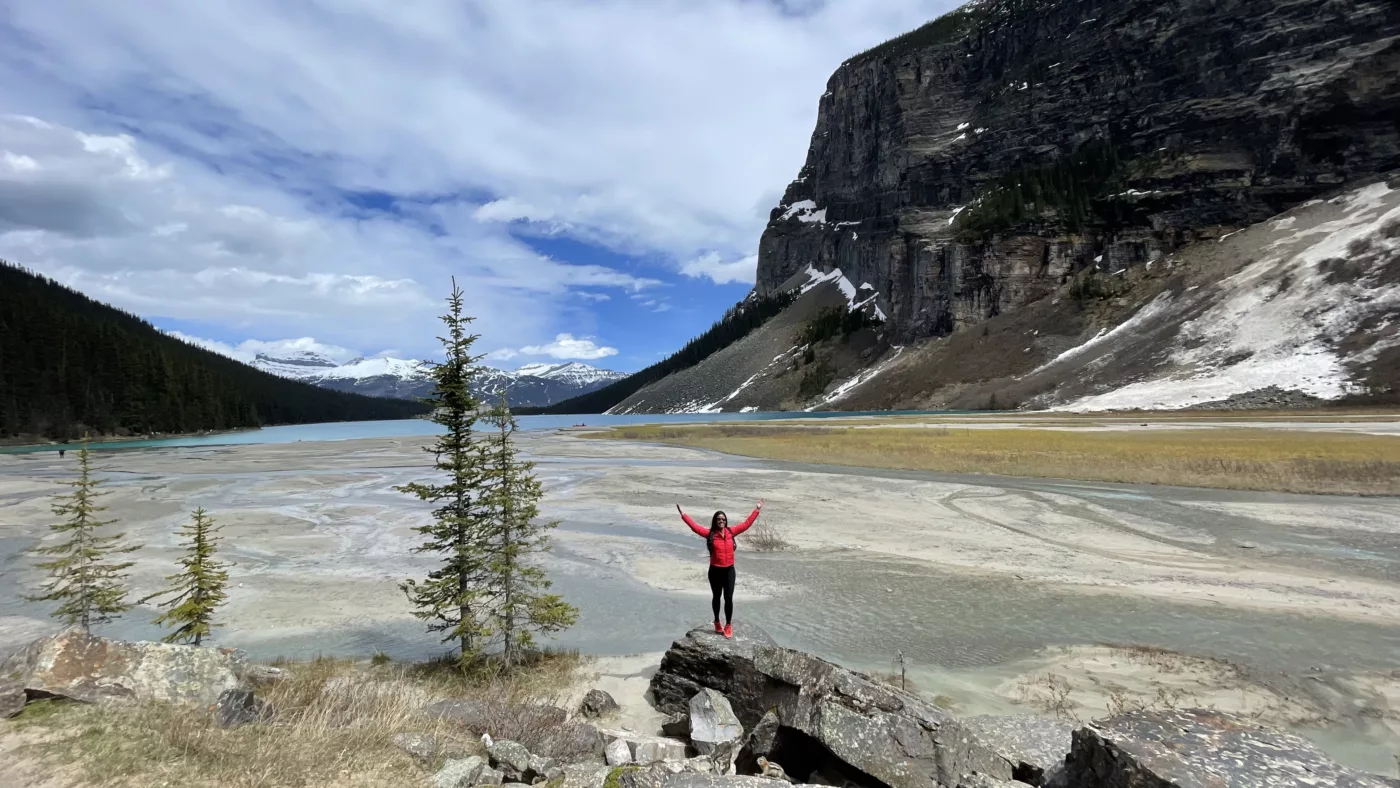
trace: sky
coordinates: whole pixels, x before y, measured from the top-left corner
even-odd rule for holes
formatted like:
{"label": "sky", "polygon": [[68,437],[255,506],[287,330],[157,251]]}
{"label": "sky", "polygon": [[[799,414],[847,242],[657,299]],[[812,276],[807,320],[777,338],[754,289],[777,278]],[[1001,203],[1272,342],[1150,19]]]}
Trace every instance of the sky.
{"label": "sky", "polygon": [[770,212],[802,165],[826,80],[845,58],[951,10],[957,0],[352,0],[10,0],[0,7],[0,257],[146,318],[162,329],[240,358],[308,349],[344,362],[356,356],[437,357],[442,305],[455,276],[480,339],[475,347],[499,367],[574,359],[627,372],[654,363],[703,330],[752,287],[758,240]]}

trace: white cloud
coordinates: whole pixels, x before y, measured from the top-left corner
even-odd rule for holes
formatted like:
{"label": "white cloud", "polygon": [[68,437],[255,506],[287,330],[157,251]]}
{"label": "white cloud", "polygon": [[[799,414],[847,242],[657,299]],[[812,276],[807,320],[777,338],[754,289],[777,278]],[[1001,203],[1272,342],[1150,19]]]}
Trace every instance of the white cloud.
{"label": "white cloud", "polygon": [[696,278],[705,277],[717,284],[738,283],[753,284],[755,280],[757,261],[757,255],[752,255],[730,262],[725,262],[717,252],[712,252],[681,265],[681,273]]}
{"label": "white cloud", "polygon": [[616,355],[619,351],[614,347],[596,345],[593,337],[576,337],[569,333],[559,333],[553,342],[547,344],[526,346],[518,349],[501,349],[488,354],[493,359],[507,360],[521,356],[546,356],[558,359],[571,359],[594,360]]}
{"label": "white cloud", "polygon": [[259,354],[265,354],[274,358],[281,358],[300,353],[314,353],[339,363],[346,363],[360,354],[346,348],[319,342],[313,338],[309,337],[268,341],[246,340],[235,346],[227,343],[195,336],[172,330],[165,333],[184,341],[241,361],[250,362]]}
{"label": "white cloud", "polygon": [[[212,321],[262,336],[316,336],[347,347],[397,346],[412,354],[429,353],[448,276],[458,276],[484,338],[503,347],[545,342],[563,326],[592,326],[590,301],[569,297],[580,288],[640,291],[679,271],[724,282],[749,280],[736,261],[753,251],[769,211],[803,161],[823,85],[841,59],[950,10],[960,0],[618,0],[386,4],[360,0],[213,0],[133,4],[47,0],[7,5],[4,37],[24,40],[24,47],[0,48],[0,111],[41,118],[0,121],[0,254],[148,315]],[[535,253],[512,232],[562,234],[661,262],[665,273],[571,264]]]}

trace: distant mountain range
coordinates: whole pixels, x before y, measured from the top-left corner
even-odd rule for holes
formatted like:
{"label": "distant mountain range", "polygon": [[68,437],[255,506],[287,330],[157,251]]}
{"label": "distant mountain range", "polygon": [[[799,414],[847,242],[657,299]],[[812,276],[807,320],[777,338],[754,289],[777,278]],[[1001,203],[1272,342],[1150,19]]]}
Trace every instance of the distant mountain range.
{"label": "distant mountain range", "polygon": [[[252,363],[254,367],[279,376],[307,382],[329,389],[391,398],[410,399],[427,396],[432,390],[431,367],[427,362],[392,358],[358,358],[342,365],[315,352],[299,352],[278,357],[259,353]],[[482,367],[476,386],[478,396],[494,401],[503,392],[512,407],[542,407],[594,391],[627,376],[623,373],[600,369],[577,361],[553,364],[530,364],[513,371],[489,367]]]}

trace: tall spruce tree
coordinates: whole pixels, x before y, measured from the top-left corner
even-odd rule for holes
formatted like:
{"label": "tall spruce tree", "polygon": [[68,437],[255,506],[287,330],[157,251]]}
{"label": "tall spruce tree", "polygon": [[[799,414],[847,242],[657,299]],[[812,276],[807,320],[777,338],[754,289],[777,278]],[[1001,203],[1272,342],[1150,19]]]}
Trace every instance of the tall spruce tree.
{"label": "tall spruce tree", "polygon": [[170,587],[140,600],[141,604],[164,595],[172,597],[159,605],[169,609],[154,620],[157,625],[177,627],[161,640],[168,643],[187,643],[200,647],[203,639],[211,635],[215,610],[226,600],[227,564],[216,560],[217,534],[221,527],[216,527],[201,506],[193,512],[191,521],[178,532],[186,539],[186,554],[180,561],[184,571],[166,577]]}
{"label": "tall spruce tree", "polygon": [[79,479],[67,483],[74,491],[59,497],[52,510],[56,516],[67,518],[51,526],[52,531],[67,538],[60,543],[33,548],[32,553],[52,558],[37,563],[36,567],[49,572],[50,578],[42,587],[43,593],[25,598],[33,602],[52,601],[60,603],[52,615],[70,626],[79,626],[89,635],[93,625],[105,623],[133,606],[126,601],[125,572],[133,563],[114,560],[115,556],[136,551],[140,545],[123,545],[124,533],[102,534],[101,529],[116,520],[101,520],[98,515],[108,507],[97,505],[99,481],[92,476],[91,458],[85,434],[79,454]]}
{"label": "tall spruce tree", "polygon": [[517,426],[503,395],[487,419],[495,428],[490,438],[488,469],[491,502],[494,513],[488,545],[490,558],[487,564],[485,622],[492,635],[501,642],[504,667],[508,669],[518,664],[523,652],[533,645],[533,633],[552,633],[574,625],[579,612],[556,594],[546,593],[552,584],[541,568],[530,559],[549,548],[548,532],[557,526],[557,521],[539,521],[538,504],[544,492],[533,472],[536,463],[521,460],[513,439]]}
{"label": "tall spruce tree", "polygon": [[478,336],[467,332],[473,318],[462,315],[463,295],[454,278],[446,314],[441,318],[448,330],[441,338],[445,360],[432,366],[435,393],[426,400],[433,408],[431,419],[446,430],[425,451],[434,455],[434,469],[445,476],[438,483],[416,482],[396,488],[436,505],[431,523],[415,529],[426,538],[413,552],[438,554],[442,563],[421,581],[409,580],[400,585],[414,607],[414,616],[426,621],[430,632],[444,632],[443,642],[457,641],[459,663],[464,669],[479,656],[480,640],[487,633],[478,610],[484,598],[483,584],[488,570],[487,539],[493,514],[488,486],[485,446],[474,431],[480,405],[471,388],[481,356],[473,356],[471,349]]}

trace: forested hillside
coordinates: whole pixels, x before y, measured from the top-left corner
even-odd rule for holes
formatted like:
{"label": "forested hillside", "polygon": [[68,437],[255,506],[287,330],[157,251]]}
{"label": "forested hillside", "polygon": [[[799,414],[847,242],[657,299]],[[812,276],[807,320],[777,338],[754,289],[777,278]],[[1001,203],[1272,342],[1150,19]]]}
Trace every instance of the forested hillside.
{"label": "forested hillside", "polygon": [[242,428],[276,424],[406,418],[425,411],[420,403],[340,393],[280,378],[164,334],[140,318],[101,303],[22,268],[0,261],[0,438],[28,435],[60,439],[78,437],[84,430],[97,434],[175,433]]}
{"label": "forested hillside", "polygon": [[593,414],[602,413],[623,401],[646,385],[673,373],[689,368],[738,341],[780,312],[794,300],[795,293],[774,293],[763,297],[753,296],[729,308],[723,317],[702,334],[691,340],[680,350],[660,362],[594,392],[570,399],[546,408],[534,409],[519,409],[521,413],[571,414]]}

